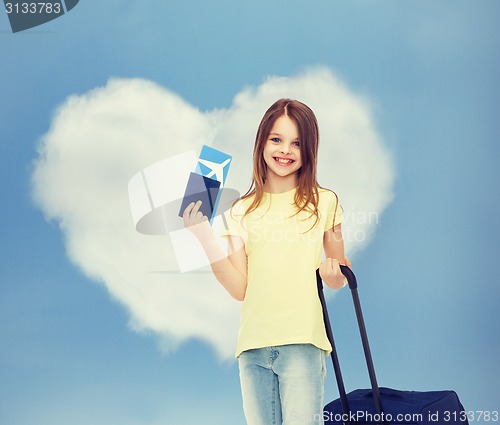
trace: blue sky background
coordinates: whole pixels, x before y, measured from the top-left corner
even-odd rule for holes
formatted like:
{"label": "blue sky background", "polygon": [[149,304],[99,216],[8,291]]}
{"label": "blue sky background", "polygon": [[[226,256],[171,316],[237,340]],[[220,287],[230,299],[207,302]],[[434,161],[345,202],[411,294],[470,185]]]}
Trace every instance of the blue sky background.
{"label": "blue sky background", "polygon": [[[297,1],[211,2],[113,1],[84,0],[65,16],[31,30],[12,35],[5,12],[0,14],[0,188],[1,192],[0,297],[0,420],[1,424],[148,425],[186,423],[243,424],[237,364],[221,363],[205,343],[190,341],[171,354],[162,353],[155,336],[130,332],[126,309],[111,299],[103,286],[86,278],[66,257],[63,235],[55,222],[47,223],[31,199],[30,177],[39,139],[49,128],[55,109],[70,95],[104,85],[109,77],[142,77],[167,87],[202,110],[230,106],[233,96],[245,86],[260,84],[267,75],[293,75],[312,65],[330,66],[353,90],[376,101],[376,124],[396,164],[395,198],[382,217],[373,242],[354,260],[380,385],[413,390],[455,389],[468,410],[500,410],[499,378],[500,338],[497,313],[500,300],[498,246],[500,127],[498,116],[500,85],[499,1]],[[330,303],[336,334],[348,390],[368,385],[348,292],[344,291]],[[338,396],[331,370],[325,391],[327,400]]]}

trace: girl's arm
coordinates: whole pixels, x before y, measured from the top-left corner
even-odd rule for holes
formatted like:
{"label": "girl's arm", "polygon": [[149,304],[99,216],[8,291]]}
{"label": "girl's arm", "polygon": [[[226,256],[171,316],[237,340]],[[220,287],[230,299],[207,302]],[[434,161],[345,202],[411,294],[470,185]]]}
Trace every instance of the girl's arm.
{"label": "girl's arm", "polygon": [[344,253],[344,244],[342,235],[341,224],[339,224],[328,230],[324,234],[323,242],[326,259],[320,266],[320,275],[324,282],[330,287],[334,289],[341,289],[345,284],[346,280],[340,269],[340,264],[351,267],[351,263]]}
{"label": "girl's arm", "polygon": [[245,297],[247,282],[247,258],[242,238],[235,236],[229,236],[228,239],[229,250],[228,254],[224,253],[218,244],[207,217],[200,212],[201,200],[196,203],[191,203],[186,209],[183,214],[184,225],[195,235],[200,242],[209,260],[213,273],[217,279],[233,298],[243,302]]}

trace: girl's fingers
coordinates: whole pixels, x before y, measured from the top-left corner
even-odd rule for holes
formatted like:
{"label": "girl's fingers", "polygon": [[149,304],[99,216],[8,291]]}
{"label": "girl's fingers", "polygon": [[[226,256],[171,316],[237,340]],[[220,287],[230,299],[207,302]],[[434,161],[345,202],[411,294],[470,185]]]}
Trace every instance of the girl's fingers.
{"label": "girl's fingers", "polygon": [[198,213],[201,206],[202,202],[201,200],[198,200],[194,205],[192,209],[191,214],[192,216],[196,216]]}
{"label": "girl's fingers", "polygon": [[183,213],[183,219],[185,223],[186,223],[189,217],[191,211],[194,205],[194,203],[190,203],[185,209]]}
{"label": "girl's fingers", "polygon": [[334,271],[339,268],[339,264],[338,260],[334,259],[330,259],[330,261],[329,265],[332,271]]}
{"label": "girl's fingers", "polygon": [[185,222],[191,220],[196,217],[199,211],[199,209],[202,203],[202,201],[198,201],[195,203],[193,202],[188,205],[185,210],[183,214],[183,218]]}
{"label": "girl's fingers", "polygon": [[194,203],[191,202],[186,208],[182,214],[182,219],[184,222],[184,226],[186,226],[188,225],[189,217],[189,213],[190,215],[192,208],[193,210]]}
{"label": "girl's fingers", "polygon": [[200,209],[202,202],[198,201],[196,202],[192,202],[187,206],[182,215],[182,219],[184,220],[184,224],[186,227],[190,227],[200,223],[208,219],[208,218],[204,216]]}
{"label": "girl's fingers", "polygon": [[340,268],[340,264],[338,260],[333,258],[327,258],[326,261],[327,270],[326,270],[328,274],[336,274],[341,273]]}
{"label": "girl's fingers", "polygon": [[192,213],[195,206],[195,205],[194,201],[193,203],[190,203],[186,208],[183,214],[183,219],[186,227],[187,225],[188,227],[192,225]]}
{"label": "girl's fingers", "polygon": [[328,272],[331,272],[333,269],[333,259],[329,258],[327,260],[327,268]]}

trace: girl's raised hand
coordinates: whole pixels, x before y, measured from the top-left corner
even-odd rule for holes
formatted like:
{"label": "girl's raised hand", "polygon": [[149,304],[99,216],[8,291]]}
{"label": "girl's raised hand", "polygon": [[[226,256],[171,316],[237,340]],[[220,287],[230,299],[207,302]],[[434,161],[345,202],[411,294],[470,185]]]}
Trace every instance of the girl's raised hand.
{"label": "girl's raised hand", "polygon": [[203,215],[203,213],[199,210],[202,204],[201,199],[195,203],[193,202],[188,205],[184,211],[183,216],[184,226],[190,231],[201,241],[206,241],[213,237],[213,231],[211,227],[207,216]]}

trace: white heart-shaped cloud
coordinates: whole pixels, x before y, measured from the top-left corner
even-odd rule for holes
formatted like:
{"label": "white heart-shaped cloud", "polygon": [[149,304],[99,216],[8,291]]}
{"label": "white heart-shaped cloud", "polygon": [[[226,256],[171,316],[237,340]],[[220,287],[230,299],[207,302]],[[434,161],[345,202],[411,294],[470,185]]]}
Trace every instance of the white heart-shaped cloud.
{"label": "white heart-shaped cloud", "polygon": [[227,295],[209,271],[180,274],[169,238],[164,236],[147,236],[135,232],[129,207],[127,183],[134,174],[157,161],[194,149],[198,152],[205,143],[234,156],[226,186],[244,193],[250,184],[253,146],[257,126],[265,110],[278,98],[289,97],[303,101],[315,111],[320,125],[321,137],[318,174],[320,184],[336,191],[344,207],[344,233],[348,255],[366,246],[375,229],[380,215],[391,200],[394,175],[390,156],[378,136],[368,100],[351,92],[327,68],[314,68],[294,77],[270,77],[261,86],[244,90],[236,96],[231,108],[201,112],[170,91],[154,83],[140,79],[111,79],[106,85],[79,96],[71,96],[57,111],[50,129],[42,140],[32,176],[34,199],[49,219],[57,219],[63,232],[69,257],[90,278],[103,282],[113,296],[129,309],[132,329],[139,331],[154,331],[161,337],[163,348],[172,349],[187,338],[198,338],[210,343],[222,359],[233,355],[239,322],[239,304]]}

